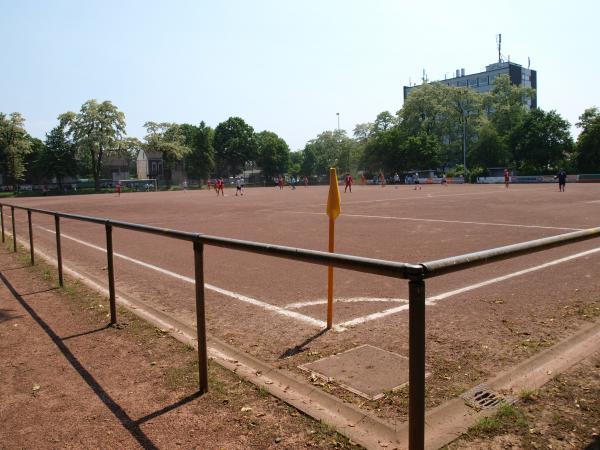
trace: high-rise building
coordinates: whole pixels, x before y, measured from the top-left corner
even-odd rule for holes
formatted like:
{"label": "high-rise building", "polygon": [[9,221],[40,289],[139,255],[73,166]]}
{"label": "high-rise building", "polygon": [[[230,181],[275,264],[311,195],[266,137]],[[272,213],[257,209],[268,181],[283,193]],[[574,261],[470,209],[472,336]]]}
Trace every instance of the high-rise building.
{"label": "high-rise building", "polygon": [[[511,83],[514,85],[528,87],[537,89],[537,72],[512,62],[498,62],[487,65],[484,72],[469,74],[465,74],[465,68],[456,70],[456,77],[437,81],[437,82],[456,87],[468,87],[480,93],[488,92],[493,89],[495,78],[501,75],[508,75]],[[537,108],[537,94],[534,94],[532,98],[528,100],[528,106],[532,109]],[[418,84],[413,86],[404,86],[404,101],[413,89],[418,88]]]}

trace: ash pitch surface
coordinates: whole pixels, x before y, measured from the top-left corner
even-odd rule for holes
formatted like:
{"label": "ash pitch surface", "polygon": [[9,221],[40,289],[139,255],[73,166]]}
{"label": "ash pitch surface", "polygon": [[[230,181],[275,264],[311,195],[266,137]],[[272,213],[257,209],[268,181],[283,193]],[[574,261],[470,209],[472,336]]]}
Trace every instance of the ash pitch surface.
{"label": "ash pitch surface", "polygon": [[[284,354],[297,364],[310,360],[305,349],[318,349],[319,357],[366,343],[406,355],[408,350],[407,281],[336,269],[334,322],[338,332],[320,334],[326,319],[326,267],[207,246],[205,252],[205,280],[207,284],[207,316],[209,332],[265,360],[278,361]],[[342,194],[342,214],[336,222],[336,252],[414,263],[515,243],[600,225],[600,184],[569,184],[565,193],[559,193],[556,185],[512,185],[508,190],[502,185],[425,185],[417,192],[409,186],[354,186],[352,193]],[[490,342],[501,356],[506,322],[535,334],[536,324],[575,296],[583,300],[600,296],[600,238],[428,280],[428,337],[470,345]],[[327,217],[324,213],[328,187],[322,186],[299,187],[295,189],[249,188],[243,197],[236,197],[233,190],[226,190],[226,196],[217,198],[213,191],[161,192],[15,199],[14,204],[103,217],[213,235],[320,250],[327,249]],[[113,233],[117,290],[150,303],[181,320],[194,324],[193,254],[191,244],[116,228]],[[64,264],[100,283],[106,283],[105,228],[94,224],[61,220]],[[34,214],[35,246],[51,254],[54,250],[53,219]],[[17,235],[26,237],[26,213],[17,210]],[[9,212],[5,207],[5,225],[10,228]]]}

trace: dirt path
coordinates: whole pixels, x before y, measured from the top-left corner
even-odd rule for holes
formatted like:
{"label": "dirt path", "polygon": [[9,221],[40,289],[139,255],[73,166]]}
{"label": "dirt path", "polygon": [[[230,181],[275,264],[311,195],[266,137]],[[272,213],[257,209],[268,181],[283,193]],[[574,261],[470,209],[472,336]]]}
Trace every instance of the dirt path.
{"label": "dirt path", "polygon": [[190,448],[213,449],[280,448],[359,448],[346,439],[215,365],[209,367],[211,392],[204,396],[197,395],[196,352],[124,311],[119,312],[120,328],[107,328],[107,302],[78,285],[68,284],[65,290],[56,289],[50,270],[42,266],[28,267],[28,260],[2,250],[0,254],[0,424],[0,449],[45,448],[77,449],[90,448]]}

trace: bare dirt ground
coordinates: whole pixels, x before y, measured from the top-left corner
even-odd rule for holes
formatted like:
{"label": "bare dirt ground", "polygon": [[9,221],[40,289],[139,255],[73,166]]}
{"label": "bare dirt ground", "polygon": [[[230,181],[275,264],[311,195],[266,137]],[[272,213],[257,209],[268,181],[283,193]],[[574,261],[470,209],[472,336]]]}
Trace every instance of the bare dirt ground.
{"label": "bare dirt ground", "polygon": [[202,397],[197,394],[197,360],[195,351],[123,310],[119,311],[120,323],[118,328],[107,327],[107,305],[104,299],[69,280],[65,289],[57,289],[51,271],[45,266],[28,267],[28,257],[10,254],[3,247],[0,259],[0,449],[45,449],[132,448],[159,449],[337,448],[358,448],[345,438],[214,364],[209,366],[210,392]]}
{"label": "bare dirt ground", "polygon": [[563,374],[559,375],[537,392],[523,392],[520,401],[515,406],[502,408],[494,418],[483,420],[469,430],[465,436],[446,447],[448,450],[461,449],[575,449],[600,450],[600,351]]}
{"label": "bare dirt ground", "polygon": [[[600,315],[600,238],[513,259],[426,281],[428,297],[446,296],[427,308],[427,403],[429,408],[448,400],[569,335]],[[408,356],[408,311],[387,312],[403,304],[408,295],[406,281],[335,270],[335,324],[358,320],[343,331],[323,332],[323,325],[309,321],[325,321],[326,270],[322,267],[211,247],[205,250],[207,293],[207,325],[210,333],[274,365],[311,378],[299,370],[298,365],[366,344]],[[558,193],[554,185],[456,186],[424,186],[420,192],[407,187],[356,187],[352,194],[342,195],[342,214],[336,223],[336,252],[415,263],[505,245],[600,225],[600,185],[568,185],[566,193]],[[207,191],[169,192],[24,199],[10,200],[16,204],[104,217],[209,234],[321,250],[327,247],[327,221],[324,211],[326,187],[290,190],[248,189],[245,196],[219,198]],[[115,229],[114,240],[117,290],[149,303],[184,322],[194,325],[193,270],[191,244]],[[105,240],[103,226],[62,220],[64,263],[101,284],[106,284]],[[407,412],[407,390],[388,392],[380,401],[367,401],[330,382],[314,381],[320,388],[392,422],[404,422]],[[34,233],[37,248],[54,255],[53,223],[50,217],[34,215]],[[26,215],[17,211],[17,233],[27,239]],[[5,225],[10,229],[10,213],[5,209]],[[289,316],[289,312],[297,313],[305,319]]]}

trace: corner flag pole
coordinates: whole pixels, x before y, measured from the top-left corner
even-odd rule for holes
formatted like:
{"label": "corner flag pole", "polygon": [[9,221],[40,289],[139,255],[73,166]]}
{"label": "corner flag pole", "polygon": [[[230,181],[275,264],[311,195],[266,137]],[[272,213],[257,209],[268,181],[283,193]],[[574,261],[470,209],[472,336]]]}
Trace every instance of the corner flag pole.
{"label": "corner flag pole", "polygon": [[[335,221],[341,212],[340,195],[336,170],[335,168],[330,168],[330,185],[326,211],[329,218],[329,240],[328,251],[333,253],[334,249]],[[333,266],[329,265],[328,268],[328,291],[327,314],[327,329],[331,329],[333,322]]]}

